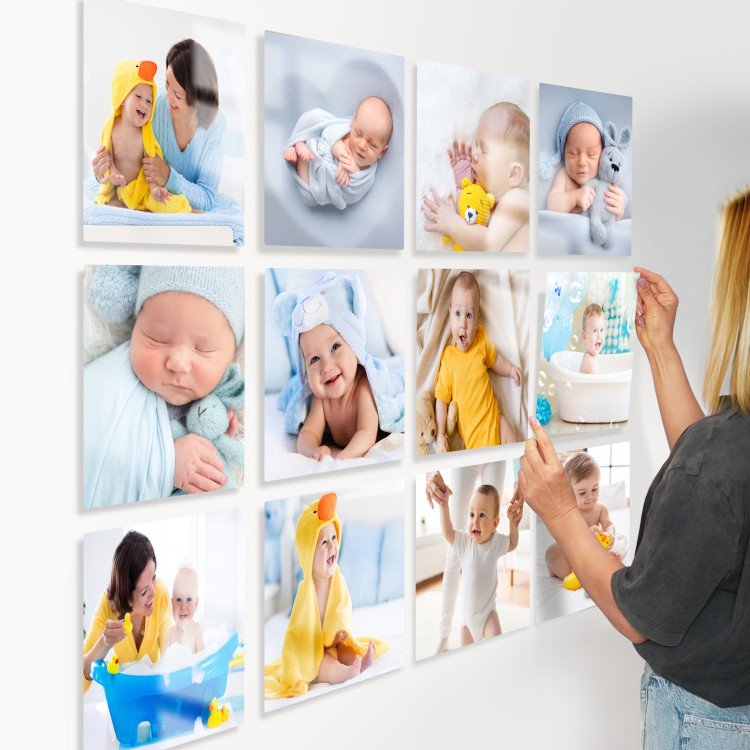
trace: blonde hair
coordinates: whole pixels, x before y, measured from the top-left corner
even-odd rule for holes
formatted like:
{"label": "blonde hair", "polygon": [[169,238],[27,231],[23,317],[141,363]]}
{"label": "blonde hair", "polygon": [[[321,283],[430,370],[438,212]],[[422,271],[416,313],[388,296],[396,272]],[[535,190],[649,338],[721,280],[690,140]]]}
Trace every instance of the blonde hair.
{"label": "blonde hair", "polygon": [[498,491],[493,485],[487,484],[483,484],[476,488],[475,493],[481,494],[490,498],[491,498],[493,505],[493,512],[495,516],[499,516],[500,510],[500,499]]}
{"label": "blonde hair", "polygon": [[489,122],[495,136],[513,145],[516,149],[518,158],[522,163],[527,174],[529,167],[530,128],[529,117],[516,105],[510,102],[499,102],[492,105],[483,112],[480,119]]}
{"label": "blonde hair", "polygon": [[746,188],[725,202],[721,211],[721,233],[714,276],[710,314],[710,345],[703,392],[704,400],[710,412],[715,413],[727,407],[727,399],[720,394],[730,364],[733,360],[730,381],[731,405],[746,414],[750,413],[750,188]]}
{"label": "blonde hair", "polygon": [[566,460],[563,467],[571,482],[583,480],[595,473],[600,474],[600,468],[597,462],[588,453],[582,452],[576,452]]}
{"label": "blonde hair", "polygon": [[603,309],[599,304],[595,303],[590,303],[585,309],[583,313],[582,324],[582,329],[585,325],[587,317],[592,316],[603,316]]}

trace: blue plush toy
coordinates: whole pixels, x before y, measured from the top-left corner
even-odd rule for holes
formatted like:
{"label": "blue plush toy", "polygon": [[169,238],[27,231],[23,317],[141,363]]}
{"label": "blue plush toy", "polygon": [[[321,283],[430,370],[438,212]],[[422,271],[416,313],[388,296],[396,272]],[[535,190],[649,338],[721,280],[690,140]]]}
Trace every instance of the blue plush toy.
{"label": "blue plush toy", "polygon": [[280,395],[279,408],[285,412],[285,425],[289,433],[297,434],[307,415],[311,394],[299,345],[299,335],[323,324],[329,325],[338,332],[355,354],[359,363],[365,370],[377,407],[380,428],[385,432],[404,432],[404,367],[392,368],[382,359],[371,356],[366,349],[366,297],[357,277],[328,271],[324,274],[303,295],[287,290],[276,297],[273,309],[273,321],[282,334],[289,337],[294,373]]}
{"label": "blue plush toy", "polygon": [[[238,364],[231,364],[222,379],[211,393],[191,405],[186,418],[186,426],[174,419],[170,421],[173,438],[176,440],[190,433],[194,433],[211,441],[224,464],[225,472],[229,480],[222,489],[228,489],[236,486],[232,473],[229,469],[229,464],[244,465],[244,447],[242,443],[225,434],[229,424],[229,410],[241,407],[244,402],[244,381]],[[177,490],[172,494],[184,494],[183,490]]]}
{"label": "blue plush toy", "polygon": [[596,195],[588,210],[590,222],[591,240],[605,249],[611,248],[614,243],[613,229],[615,217],[606,207],[604,196],[610,185],[618,185],[621,180],[624,161],[623,151],[627,148],[632,134],[628,128],[624,128],[619,137],[616,126],[611,122],[607,122],[604,126],[604,148],[600,157],[598,177],[588,182],[586,186],[594,188]]}

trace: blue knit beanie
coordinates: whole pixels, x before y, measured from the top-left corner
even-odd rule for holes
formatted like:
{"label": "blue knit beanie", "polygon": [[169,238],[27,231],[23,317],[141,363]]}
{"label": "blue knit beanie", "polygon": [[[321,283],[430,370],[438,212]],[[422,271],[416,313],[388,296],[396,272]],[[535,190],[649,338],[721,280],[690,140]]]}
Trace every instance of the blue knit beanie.
{"label": "blue knit beanie", "polygon": [[559,123],[556,136],[556,153],[552,155],[540,151],[540,178],[545,179],[551,178],[556,167],[561,163],[567,137],[573,126],[580,123],[589,123],[595,126],[599,132],[603,143],[604,131],[602,120],[594,109],[582,101],[578,100],[569,105],[564,112]]}
{"label": "blue knit beanie", "polygon": [[162,292],[173,291],[190,293],[207,299],[226,316],[238,346],[244,334],[244,271],[243,267],[191,266],[102,266],[97,267],[89,285],[88,294],[91,308],[107,323],[119,323],[136,316],[147,299]]}

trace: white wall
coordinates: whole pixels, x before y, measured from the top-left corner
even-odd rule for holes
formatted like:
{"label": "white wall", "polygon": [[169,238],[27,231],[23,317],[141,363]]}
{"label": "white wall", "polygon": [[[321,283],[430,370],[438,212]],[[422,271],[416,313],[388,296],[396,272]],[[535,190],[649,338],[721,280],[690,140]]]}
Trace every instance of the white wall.
{"label": "white wall", "polygon": [[[415,62],[422,58],[529,76],[534,87],[541,81],[633,95],[633,261],[665,273],[681,299],[676,335],[692,384],[700,386],[705,352],[705,324],[718,206],[727,192],[747,182],[750,160],[750,104],[746,39],[750,10],[736,2],[691,6],[635,0],[613,13],[599,2],[517,4],[495,3],[472,8],[443,0],[414,4],[385,0],[362,9],[330,1],[317,4],[170,0],[170,7],[246,22],[249,124],[246,193],[249,233],[241,251],[87,247],[80,242],[81,6],[72,0],[25,2],[0,3],[0,60],[6,73],[2,117],[4,179],[0,191],[3,222],[3,421],[6,426],[3,456],[2,631],[5,673],[13,676],[13,693],[39,707],[25,722],[6,722],[4,737],[19,744],[30,735],[67,748],[80,747],[80,659],[81,539],[86,532],[168,517],[171,503],[80,513],[80,280],[86,262],[212,262],[241,262],[249,266],[248,331],[261,335],[261,272],[266,265],[380,266],[416,277],[416,267],[432,260],[413,256],[413,165],[407,162],[406,254],[255,250],[261,241],[262,57],[261,36],[265,28],[407,55],[407,153],[413,159]],[[642,666],[631,647],[593,610],[415,666],[411,646],[401,671],[261,719],[260,643],[249,643],[245,725],[236,732],[200,742],[204,748],[307,747],[345,736],[364,750],[392,743],[440,748],[468,743],[470,727],[487,724],[491,741],[504,746],[629,749],[638,745],[638,678]],[[259,431],[249,428],[247,486],[240,492],[179,501],[180,513],[246,506],[248,636],[261,636],[262,500],[273,497],[406,477],[405,504],[412,497],[414,476],[425,468],[408,458],[402,464],[266,486],[260,482],[262,447]],[[634,517],[666,449],[645,359],[637,349],[630,425],[605,440],[631,440]],[[490,267],[531,268],[533,288],[541,295],[546,271],[575,266],[571,261],[532,258],[486,258]],[[262,369],[249,360],[248,412],[261,411]],[[628,269],[620,260],[588,258],[588,269]],[[435,264],[458,264],[463,258],[441,254]],[[407,582],[413,574],[413,547],[407,550]],[[413,609],[407,608],[407,634],[413,630]],[[496,449],[491,456],[507,458],[513,451]],[[407,373],[413,377],[414,358],[407,356]],[[413,282],[406,303],[413,309]]]}

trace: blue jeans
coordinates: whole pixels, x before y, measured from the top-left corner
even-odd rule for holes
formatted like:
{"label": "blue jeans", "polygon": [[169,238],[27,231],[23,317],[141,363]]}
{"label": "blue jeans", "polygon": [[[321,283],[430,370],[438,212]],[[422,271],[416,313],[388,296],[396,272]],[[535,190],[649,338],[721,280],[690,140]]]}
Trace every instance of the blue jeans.
{"label": "blue jeans", "polygon": [[654,673],[646,663],[641,683],[642,750],[750,750],[750,705],[730,708],[721,708],[683,689]]}

